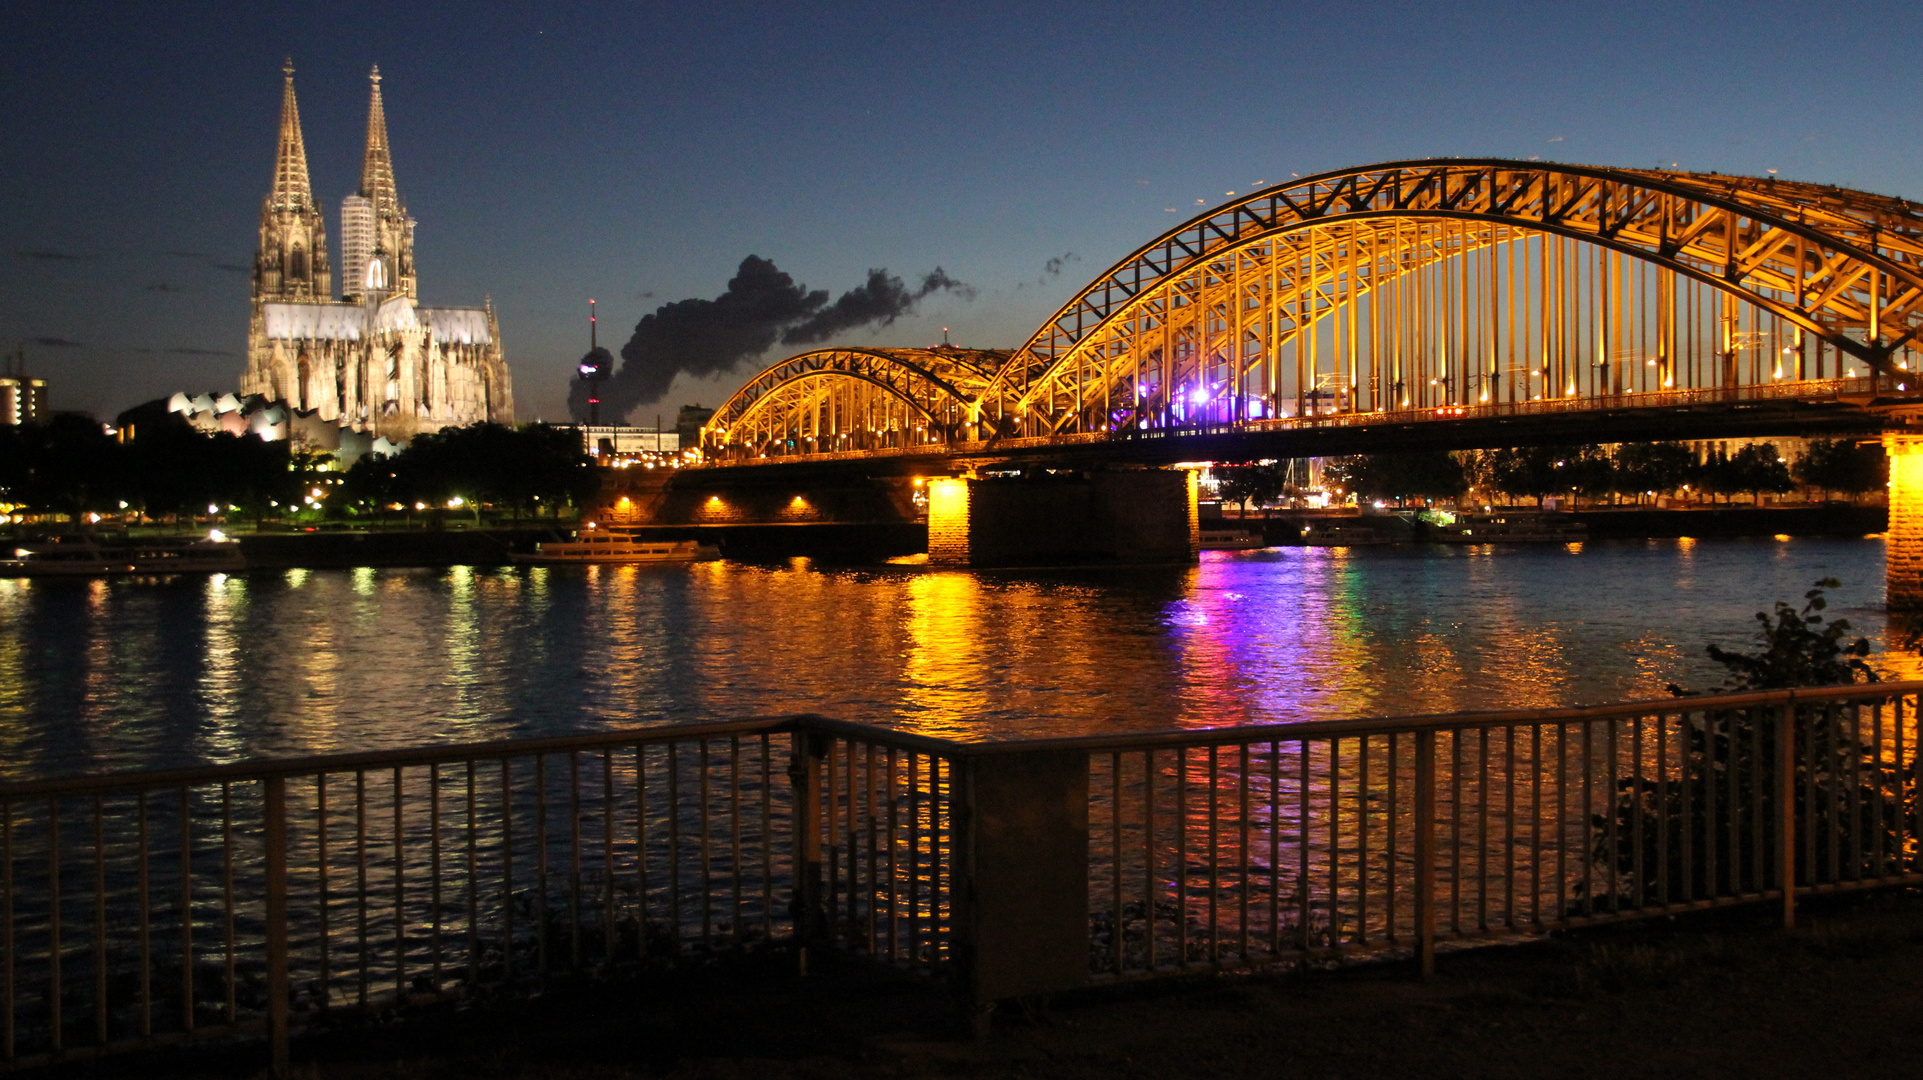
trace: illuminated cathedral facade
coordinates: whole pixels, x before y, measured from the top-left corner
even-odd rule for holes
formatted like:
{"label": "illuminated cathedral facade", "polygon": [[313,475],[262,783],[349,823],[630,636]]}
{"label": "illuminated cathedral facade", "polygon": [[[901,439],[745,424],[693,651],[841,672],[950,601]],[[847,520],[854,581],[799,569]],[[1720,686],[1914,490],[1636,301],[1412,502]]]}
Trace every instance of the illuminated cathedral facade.
{"label": "illuminated cathedral facade", "polygon": [[344,200],[341,213],[341,292],[335,299],[324,218],[310,186],[290,62],[286,69],[274,182],[262,208],[246,366],[240,381],[240,396],[258,395],[348,431],[400,443],[418,433],[482,421],[513,422],[511,382],[491,301],[478,308],[424,307],[418,303],[412,220],[397,193],[384,115],[378,66],[373,70],[365,155],[359,191]]}

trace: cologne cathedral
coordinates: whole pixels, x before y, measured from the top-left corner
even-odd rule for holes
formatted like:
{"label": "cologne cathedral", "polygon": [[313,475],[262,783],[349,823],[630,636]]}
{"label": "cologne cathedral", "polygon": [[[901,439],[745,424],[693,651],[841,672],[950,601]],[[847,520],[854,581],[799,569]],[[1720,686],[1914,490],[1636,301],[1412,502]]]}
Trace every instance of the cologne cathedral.
{"label": "cologne cathedral", "polygon": [[310,185],[290,63],[286,67],[274,183],[262,209],[246,367],[239,394],[280,402],[294,412],[363,436],[401,443],[418,433],[482,421],[513,422],[511,383],[491,302],[479,308],[424,307],[418,304],[413,242],[414,224],[397,192],[384,115],[378,66],[373,70],[366,147],[359,191],[344,200],[341,213],[341,297],[334,298],[324,220]]}

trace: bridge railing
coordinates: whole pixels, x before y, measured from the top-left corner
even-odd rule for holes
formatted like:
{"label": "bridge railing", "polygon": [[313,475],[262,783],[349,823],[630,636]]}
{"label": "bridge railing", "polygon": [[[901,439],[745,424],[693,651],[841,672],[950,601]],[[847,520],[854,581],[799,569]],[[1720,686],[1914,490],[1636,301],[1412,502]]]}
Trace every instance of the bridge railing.
{"label": "bridge railing", "polygon": [[453,995],[523,995],[570,976],[725,957],[779,942],[806,954],[831,947],[952,978],[964,997],[980,1003],[1111,979],[1382,952],[1432,959],[1438,947],[1735,903],[1793,905],[1796,894],[1920,881],[1916,684],[1884,684],[1563,710],[1327,722],[1003,743],[958,743],[807,716],[0,785],[0,1049],[9,1068],[169,1043],[263,1033],[283,1066],[290,1033],[329,1013],[381,1012]]}
{"label": "bridge railing", "polygon": [[801,446],[774,449],[734,446],[713,450],[707,464],[732,464],[761,460],[777,463],[790,459],[816,462],[926,456],[933,454],[969,454],[1210,435],[1342,428],[1429,421],[1552,415],[1632,408],[1679,408],[1704,405],[1871,396],[1878,390],[1876,377],[1863,376],[1815,380],[1792,380],[1724,388],[1651,391],[1525,401],[1352,412],[1332,412],[1293,416],[1174,423],[1143,428],[951,442],[932,442],[870,450],[811,451]]}

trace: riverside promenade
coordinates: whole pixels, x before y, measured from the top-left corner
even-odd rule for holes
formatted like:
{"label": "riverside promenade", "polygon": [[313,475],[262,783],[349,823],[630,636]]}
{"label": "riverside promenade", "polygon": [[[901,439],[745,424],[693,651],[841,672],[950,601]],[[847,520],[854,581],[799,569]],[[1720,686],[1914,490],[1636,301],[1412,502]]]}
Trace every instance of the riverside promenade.
{"label": "riverside promenade", "polygon": [[[1582,1078],[1843,1076],[1908,1078],[1923,1049],[1923,894],[1903,891],[1827,899],[1807,904],[1796,928],[1784,932],[1753,912],[1716,912],[1668,921],[1567,932],[1515,948],[1474,950],[1445,957],[1435,980],[1415,980],[1404,965],[1197,979],[1071,996],[1004,1011],[985,1040],[969,1036],[940,987],[848,960],[798,976],[790,956],[770,956],[758,968],[700,969],[555,994],[535,1002],[447,1008],[400,1024],[349,1026],[298,1042],[295,1075],[313,1080],[613,1080],[617,1078],[1061,1078],[1065,1080],[1182,1077]],[[117,1059],[35,1073],[60,1080],[114,1076],[253,1078],[261,1074],[257,1049],[238,1047]]]}

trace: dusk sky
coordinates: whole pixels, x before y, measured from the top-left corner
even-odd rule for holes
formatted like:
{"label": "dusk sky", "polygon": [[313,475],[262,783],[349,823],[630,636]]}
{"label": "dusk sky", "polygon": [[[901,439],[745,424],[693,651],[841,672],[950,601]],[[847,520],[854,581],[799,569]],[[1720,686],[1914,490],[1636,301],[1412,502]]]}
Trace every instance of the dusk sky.
{"label": "dusk sky", "polygon": [[[283,57],[293,58],[311,176],[325,213],[338,288],[340,199],[358,185],[371,64],[379,63],[399,191],[415,219],[422,303],[497,306],[520,419],[565,419],[568,378],[587,344],[586,299],[600,300],[602,343],[618,351],[639,318],[667,301],[719,295],[745,255],[763,256],[811,287],[841,293],[879,267],[912,281],[939,265],[977,293],[936,292],[896,324],[842,338],[846,344],[928,345],[949,325],[958,345],[1013,348],[1085,282],[1150,238],[1233,193],[1328,169],[1410,157],[1491,156],[1766,174],[1923,199],[1923,128],[1916,116],[1916,9],[1904,4],[1002,4],[79,4],[10,0],[0,19],[0,350],[24,344],[31,372],[49,379],[53,406],[103,416],[176,390],[234,390],[242,367],[260,207],[272,178]],[[645,424],[687,402],[718,403],[775,353],[708,382],[683,382],[629,419]]]}

